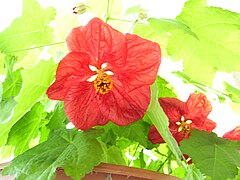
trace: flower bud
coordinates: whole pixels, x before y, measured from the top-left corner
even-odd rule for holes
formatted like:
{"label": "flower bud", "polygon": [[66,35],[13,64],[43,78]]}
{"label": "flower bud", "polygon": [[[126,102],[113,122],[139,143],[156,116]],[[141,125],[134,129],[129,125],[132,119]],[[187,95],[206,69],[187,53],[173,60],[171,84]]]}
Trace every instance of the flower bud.
{"label": "flower bud", "polygon": [[138,14],[138,19],[143,20],[147,18],[147,14],[142,12]]}
{"label": "flower bud", "polygon": [[87,6],[83,3],[78,3],[73,9],[73,13],[76,14],[82,14],[86,12]]}

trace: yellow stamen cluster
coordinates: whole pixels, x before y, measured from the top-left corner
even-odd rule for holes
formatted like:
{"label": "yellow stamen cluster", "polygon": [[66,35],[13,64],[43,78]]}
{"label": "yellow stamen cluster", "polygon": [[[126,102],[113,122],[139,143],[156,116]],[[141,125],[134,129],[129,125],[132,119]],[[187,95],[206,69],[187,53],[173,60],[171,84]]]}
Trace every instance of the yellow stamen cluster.
{"label": "yellow stamen cluster", "polygon": [[105,73],[99,73],[97,77],[93,82],[95,90],[101,94],[105,94],[109,92],[112,88],[113,86],[113,82],[109,75]]}
{"label": "yellow stamen cluster", "polygon": [[179,126],[178,131],[179,132],[181,132],[185,135],[189,134],[191,129],[190,123],[191,125],[192,121],[190,120],[185,120],[183,116],[181,120],[182,121],[177,122],[176,124]]}

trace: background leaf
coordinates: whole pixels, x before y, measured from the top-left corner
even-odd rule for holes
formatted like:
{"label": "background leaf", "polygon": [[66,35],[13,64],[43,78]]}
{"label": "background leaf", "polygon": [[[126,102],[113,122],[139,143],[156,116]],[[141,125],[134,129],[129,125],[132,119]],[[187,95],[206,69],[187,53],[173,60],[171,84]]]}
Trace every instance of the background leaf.
{"label": "background leaf", "polygon": [[38,2],[35,0],[23,0],[22,16],[16,19],[12,22],[11,26],[0,33],[0,49],[3,53],[7,54],[15,52],[22,52],[18,54],[19,61],[23,56],[27,54],[27,51],[23,51],[22,50],[27,49],[33,46],[39,46],[44,45],[53,41],[52,30],[51,28],[47,26],[54,18],[55,14],[55,10],[52,8],[42,9]]}
{"label": "background leaf", "polygon": [[198,39],[189,34],[179,32],[171,35],[168,42],[168,54],[178,59],[183,59],[184,71],[185,73],[195,80],[202,83],[211,85],[213,79],[215,75],[216,71],[232,72],[233,71],[240,71],[240,65],[239,61],[240,55],[240,14],[219,8],[213,7],[207,7],[207,0],[189,0],[185,5],[177,19],[181,21],[191,28],[193,32],[197,35]]}
{"label": "background leaf", "polygon": [[14,109],[17,104],[17,102],[12,98],[7,98],[9,99],[5,99],[0,102],[0,125],[6,123],[10,121],[14,113]]}
{"label": "background leaf", "polygon": [[15,99],[18,104],[16,105],[12,119],[7,123],[0,126],[0,134],[1,138],[0,141],[0,145],[4,145],[5,144],[7,139],[7,135],[9,132],[11,128],[23,115],[29,111],[36,102],[38,102],[45,93],[48,87],[52,81],[55,74],[56,67],[51,60],[47,61],[41,61],[37,66],[30,70],[24,69],[22,72],[23,86],[17,98],[15,98]]}
{"label": "background leaf", "polygon": [[194,130],[191,133],[191,137],[180,142],[183,153],[188,155],[192,158],[193,162],[199,170],[212,178],[212,180],[224,180],[228,178],[233,178],[237,175],[238,171],[237,167],[240,167],[240,153],[238,152],[240,149],[240,142],[236,141],[232,141],[225,139],[217,137],[217,135],[213,133],[209,133],[204,131]]}
{"label": "background leaf", "polygon": [[11,129],[10,133],[9,134],[7,145],[11,145],[15,146],[14,153],[15,157],[21,154],[30,148],[29,144],[32,139],[37,137],[40,127],[46,124],[47,120],[43,119],[46,115],[47,114],[43,112],[44,108],[40,103],[36,103],[29,112],[24,115]]}
{"label": "background leaf", "polygon": [[97,134],[93,131],[82,132],[82,131],[71,130],[61,129],[63,130],[58,130],[52,133],[47,141],[25,152],[24,154],[20,155],[13,160],[8,167],[4,168],[3,175],[16,175],[15,180],[26,179],[44,179],[49,180],[54,178],[56,169],[58,167],[62,167],[67,175],[72,177],[76,180],[78,180],[86,174],[90,172],[94,166],[98,165],[101,161],[103,152],[100,144],[95,138],[100,134]]}
{"label": "background leaf", "polygon": [[21,89],[22,85],[21,69],[19,69],[15,71],[13,71],[14,64],[17,62],[17,57],[9,55],[7,56],[6,56],[4,60],[5,68],[7,72],[6,74],[6,78],[3,83],[2,85],[3,87],[3,98],[5,98],[14,97],[18,95]]}

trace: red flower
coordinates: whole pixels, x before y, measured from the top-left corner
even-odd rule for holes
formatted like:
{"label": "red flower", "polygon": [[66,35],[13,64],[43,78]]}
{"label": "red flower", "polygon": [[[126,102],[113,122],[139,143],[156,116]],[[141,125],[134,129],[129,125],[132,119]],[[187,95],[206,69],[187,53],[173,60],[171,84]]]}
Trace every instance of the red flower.
{"label": "red flower", "polygon": [[51,85],[47,91],[48,97],[55,100],[60,100],[64,101],[65,110],[69,119],[77,128],[85,130],[96,125],[105,125],[109,120],[119,125],[126,125],[142,118],[150,102],[150,85],[154,82],[160,63],[161,57],[160,52],[160,48],[158,44],[142,38],[136,35],[128,34],[124,35],[99,19],[94,17],[86,26],[81,26],[73,29],[66,40],[70,53],[66,55],[60,63],[57,70],[55,82]]}
{"label": "red flower", "polygon": [[236,128],[228,132],[223,135],[223,138],[226,138],[230,140],[236,140],[240,141],[240,126],[237,126]]}
{"label": "red flower", "polygon": [[[212,121],[207,118],[208,115],[212,109],[212,107],[210,103],[207,99],[205,95],[201,93],[197,94],[191,94],[187,101],[188,102],[183,102],[175,98],[160,98],[159,101],[160,104],[169,119],[169,128],[173,136],[178,143],[185,138],[188,138],[191,130],[193,129],[204,130],[210,132],[216,127],[216,123]],[[156,129],[155,126],[151,126],[149,133],[149,138],[152,143],[163,143],[165,142]]]}

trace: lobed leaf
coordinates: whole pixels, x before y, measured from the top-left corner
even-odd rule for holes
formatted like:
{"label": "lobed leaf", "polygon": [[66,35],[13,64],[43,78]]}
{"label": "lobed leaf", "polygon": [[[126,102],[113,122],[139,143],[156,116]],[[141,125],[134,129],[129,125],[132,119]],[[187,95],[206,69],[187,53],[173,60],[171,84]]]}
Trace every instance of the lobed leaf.
{"label": "lobed leaf", "polygon": [[187,25],[197,35],[198,39],[189,34],[178,32],[180,33],[172,33],[170,38],[169,38],[167,50],[169,55],[179,60],[183,58],[184,72],[193,79],[204,84],[211,85],[213,79],[215,75],[216,71],[232,72],[233,71],[240,71],[240,62],[239,64],[240,53],[239,49],[240,45],[240,14],[219,8],[213,7],[207,7],[207,0],[189,0],[185,5],[180,15],[176,19],[181,21]]}
{"label": "lobed leaf", "polygon": [[92,131],[87,131],[85,132],[81,131],[61,129],[56,131],[51,134],[46,142],[40,144],[20,155],[13,160],[8,167],[4,168],[2,175],[15,175],[15,179],[18,180],[24,179],[28,180],[35,179],[44,179],[49,180],[54,178],[55,174],[56,168],[60,167],[64,168],[65,173],[69,176],[71,176],[76,180],[78,180],[93,169],[94,166],[98,165],[101,161],[103,152],[100,143],[96,140],[96,136],[99,136],[98,132]]}
{"label": "lobed leaf", "polygon": [[192,130],[190,138],[181,141],[181,147],[180,147],[183,152],[191,157],[193,162],[198,169],[203,173],[204,173],[212,178],[212,180],[224,180],[228,178],[233,178],[237,175],[238,171],[238,167],[240,166],[240,152],[239,154],[240,147],[240,143],[237,141],[232,141],[218,137],[215,133],[209,133],[204,131]]}
{"label": "lobed leaf", "polygon": [[0,145],[4,145],[6,143],[7,137],[8,134],[12,126],[24,116],[24,114],[28,112],[36,102],[38,102],[43,95],[44,95],[46,91],[53,79],[55,73],[56,67],[57,66],[53,64],[52,60],[48,60],[50,61],[40,61],[39,64],[32,69],[31,70],[25,69],[21,71],[23,82],[23,86],[17,98],[15,98],[17,104],[14,110],[14,113],[10,121],[0,126]]}

